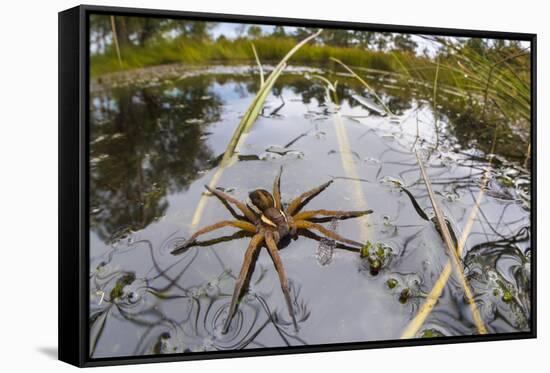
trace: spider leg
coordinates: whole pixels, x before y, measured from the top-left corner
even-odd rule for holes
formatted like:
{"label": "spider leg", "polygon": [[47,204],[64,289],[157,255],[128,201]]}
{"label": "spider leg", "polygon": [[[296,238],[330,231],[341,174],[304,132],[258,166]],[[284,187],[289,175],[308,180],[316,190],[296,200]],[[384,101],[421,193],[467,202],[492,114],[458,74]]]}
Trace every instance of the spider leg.
{"label": "spider leg", "polygon": [[[318,242],[320,242],[324,240],[331,240],[324,237],[320,236],[306,229],[300,229],[297,231],[297,235],[309,238]],[[361,250],[360,249],[356,247],[347,246],[341,243],[335,241],[335,248],[353,252],[357,253]]]}
{"label": "spider leg", "polygon": [[280,181],[283,168],[281,165],[279,172],[274,181],[273,188],[273,196],[275,204],[275,208],[279,210],[283,209],[282,208],[281,196],[280,189]]}
{"label": "spider leg", "polygon": [[293,223],[296,229],[310,229],[318,231],[327,237],[337,241],[358,247],[362,247],[362,244],[356,241],[344,238],[335,232],[326,228],[319,224],[304,220],[295,220]]}
{"label": "spider leg", "polygon": [[331,184],[332,184],[333,180],[327,182],[302,194],[293,200],[291,202],[288,208],[287,207],[287,212],[289,215],[293,215],[301,210],[306,204],[323,191]]}
{"label": "spider leg", "polygon": [[223,199],[229,203],[233,203],[246,217],[250,222],[254,223],[258,223],[258,218],[254,212],[248,208],[245,204],[230,196],[218,190],[210,188],[207,184],[205,187],[209,192],[213,194],[220,199]]}
{"label": "spider leg", "polygon": [[233,208],[228,202],[227,200],[223,198],[218,194],[214,194],[214,195],[226,208],[235,219],[240,220],[246,220],[246,217],[237,213]]}
{"label": "spider leg", "polygon": [[319,216],[319,215],[329,217],[336,219],[342,219],[353,218],[362,216],[370,214],[374,211],[370,210],[358,211],[344,211],[326,210],[322,209],[320,210],[316,210],[306,211],[300,212],[293,216],[293,219],[298,220],[307,220],[311,218]]}
{"label": "spider leg", "polygon": [[238,239],[246,237],[252,237],[254,234],[248,231],[240,230],[232,234],[219,237],[213,239],[202,241],[196,241],[189,245],[188,248],[193,247],[207,247],[215,245],[219,243],[232,241]]}
{"label": "spider leg", "polygon": [[257,232],[256,226],[250,222],[238,220],[233,221],[222,221],[205,227],[197,231],[187,239],[185,243],[178,247],[174,249],[171,253],[175,255],[183,252],[187,250],[195,241],[197,237],[203,234],[225,227],[234,227],[246,231],[253,233]]}
{"label": "spider leg", "polygon": [[264,233],[259,233],[253,236],[246,251],[243,263],[238,277],[235,284],[235,287],[230,306],[228,315],[223,328],[222,332],[223,334],[227,333],[233,317],[236,311],[237,305],[247,278],[249,276],[249,272],[254,263],[253,262],[254,257],[261,244],[264,240]]}
{"label": "spider leg", "polygon": [[288,280],[280,257],[278,253],[278,249],[275,240],[271,231],[267,231],[265,235],[265,239],[267,247],[269,252],[278,274],[282,290],[286,301],[289,314],[291,316],[295,330],[298,331],[298,327],[294,312],[290,295],[289,290]]}

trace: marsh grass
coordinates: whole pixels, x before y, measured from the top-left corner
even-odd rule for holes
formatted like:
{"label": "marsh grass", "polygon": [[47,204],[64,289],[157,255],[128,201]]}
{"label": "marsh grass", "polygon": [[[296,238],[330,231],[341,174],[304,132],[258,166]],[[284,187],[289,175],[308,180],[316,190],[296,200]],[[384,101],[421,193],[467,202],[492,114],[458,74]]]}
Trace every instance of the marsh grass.
{"label": "marsh grass", "polygon": [[117,33],[115,21],[115,17],[114,16],[110,16],[110,21],[113,38],[114,46],[116,51],[118,63],[119,63],[119,67],[122,68],[122,60],[120,52],[120,48],[119,46]]}
{"label": "marsh grass", "polygon": [[[250,40],[243,38],[233,40],[221,39],[214,41],[182,37],[172,40],[160,40],[142,47],[132,46],[119,49],[123,60],[119,63],[116,50],[110,49],[104,54],[92,55],[90,67],[91,76],[96,77],[107,73],[173,63],[196,64],[218,63],[231,64],[248,63],[255,60],[254,50],[250,46]],[[309,44],[303,46],[293,57],[293,62],[302,64],[331,65],[330,57],[334,57],[351,66],[361,66],[384,71],[395,71],[397,67],[396,63],[387,57],[386,52],[374,51],[351,47],[339,47],[316,44]],[[297,43],[294,38],[262,37],[253,40],[254,45],[257,55],[261,56],[262,62],[280,61]]]}
{"label": "marsh grass", "polygon": [[524,129],[529,126],[531,115],[530,79],[531,73],[529,48],[514,51],[506,50],[493,50],[482,52],[467,46],[459,46],[442,37],[433,39],[449,52],[439,56],[433,61],[424,59],[412,58],[408,55],[392,53],[393,58],[398,66],[397,72],[411,84],[427,89],[432,87],[440,92],[454,95],[468,101],[469,105],[474,105],[479,113],[480,121],[489,124],[504,119],[510,123]]}

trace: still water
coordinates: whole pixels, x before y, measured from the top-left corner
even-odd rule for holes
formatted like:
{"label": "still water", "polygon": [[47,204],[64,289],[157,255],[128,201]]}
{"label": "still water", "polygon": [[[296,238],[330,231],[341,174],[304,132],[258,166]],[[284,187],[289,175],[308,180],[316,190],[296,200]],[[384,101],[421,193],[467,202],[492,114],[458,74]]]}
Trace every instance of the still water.
{"label": "still water", "polygon": [[[208,247],[195,247],[176,257],[170,251],[192,233],[191,218],[240,119],[259,88],[258,74],[247,67],[217,67],[131,78],[131,83],[102,81],[92,83],[90,106],[90,356],[103,357],[322,344],[398,339],[423,302],[449,259],[443,242],[433,223],[424,219],[418,208],[431,218],[433,212],[414,152],[416,148],[422,155],[439,202],[456,236],[460,237],[487,173],[489,180],[462,255],[465,270],[488,333],[522,332],[530,328],[530,174],[524,163],[526,134],[500,124],[496,130],[478,124],[462,100],[442,94],[435,108],[424,91],[374,72],[367,76],[393,114],[387,116],[370,93],[347,77],[309,68],[291,67],[276,83],[261,114],[239,150],[239,160],[225,170],[217,186],[243,202],[254,188],[270,189],[280,166],[284,167],[281,184],[283,202],[333,178],[335,183],[308,204],[308,209],[358,210],[357,191],[374,212],[365,219],[326,223],[343,236],[383,247],[377,272],[358,253],[337,248],[332,241],[318,242],[301,236],[279,251],[290,283],[299,329],[297,333],[291,325],[276,271],[265,248],[260,252],[250,284],[227,334],[221,331],[249,238],[227,240]],[[436,306],[416,337],[477,334],[459,279],[453,273]],[[232,217],[218,200],[210,196],[198,227]],[[355,175],[352,179],[342,165],[343,153],[335,130],[342,125],[348,138]],[[336,85],[337,103],[327,99],[326,84],[315,75],[325,76]],[[230,235],[236,230],[230,228],[209,233],[204,240]]]}

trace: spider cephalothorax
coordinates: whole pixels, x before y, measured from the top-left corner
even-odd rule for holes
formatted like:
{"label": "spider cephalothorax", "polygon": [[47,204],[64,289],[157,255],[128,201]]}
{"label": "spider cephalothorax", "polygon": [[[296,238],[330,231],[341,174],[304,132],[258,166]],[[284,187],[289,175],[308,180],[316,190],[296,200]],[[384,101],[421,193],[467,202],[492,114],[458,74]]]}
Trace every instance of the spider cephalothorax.
{"label": "spider cephalothorax", "polygon": [[[254,266],[254,260],[259,249],[263,246],[267,248],[277,271],[288,310],[296,330],[298,329],[290,296],[288,282],[278,250],[280,241],[289,236],[296,239],[300,236],[316,239],[320,238],[310,230],[316,230],[327,238],[343,244],[351,245],[356,251],[361,247],[361,243],[343,237],[319,223],[337,219],[345,219],[358,217],[369,214],[373,210],[357,211],[314,210],[308,211],[301,211],[306,204],[329,186],[332,180],[325,183],[302,194],[283,207],[281,200],[280,187],[281,168],[275,179],[272,194],[264,189],[256,189],[249,194],[249,204],[243,203],[224,193],[206,186],[207,190],[217,197],[229,211],[236,220],[224,220],[200,229],[188,238],[184,244],[175,249],[172,253],[177,254],[182,252],[193,246],[206,246],[196,241],[197,237],[211,231],[224,227],[234,227],[240,229],[239,233],[252,237],[245,254],[243,265],[236,281],[228,316],[222,332],[227,332],[236,310],[238,302],[243,293]],[[238,214],[231,205],[235,206],[243,215]],[[239,234],[228,238],[231,239],[243,236]]]}

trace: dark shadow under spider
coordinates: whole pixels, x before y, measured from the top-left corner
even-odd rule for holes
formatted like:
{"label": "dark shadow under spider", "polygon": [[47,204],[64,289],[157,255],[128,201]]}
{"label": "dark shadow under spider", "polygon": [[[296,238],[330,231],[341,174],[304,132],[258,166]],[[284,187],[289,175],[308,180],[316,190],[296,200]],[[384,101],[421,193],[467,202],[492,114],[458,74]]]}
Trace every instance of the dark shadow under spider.
{"label": "dark shadow under spider", "polygon": [[[328,238],[337,242],[337,247],[357,252],[363,244],[343,237],[319,223],[336,219],[341,220],[363,216],[372,213],[372,210],[356,211],[343,211],[322,209],[306,211],[301,211],[304,206],[328,187],[333,181],[329,181],[298,196],[285,206],[281,203],[280,182],[282,171],[282,166],[273,183],[273,194],[263,189],[257,189],[249,193],[251,205],[241,202],[222,192],[205,186],[208,191],[218,198],[236,220],[224,220],[200,229],[190,236],[186,242],[172,251],[174,255],[182,253],[194,246],[209,246],[216,243],[229,241],[247,236],[251,237],[235,287],[228,315],[223,328],[223,333],[227,332],[236,311],[238,303],[248,285],[260,248],[266,246],[276,269],[289,313],[297,332],[298,328],[289,292],[288,280],[278,251],[289,244],[291,238],[295,240],[300,236],[307,237],[318,241],[324,238],[312,232],[313,229]],[[225,227],[234,227],[240,230],[235,234],[207,241],[196,241],[198,236]],[[235,206],[243,215],[238,214],[231,205]]]}

